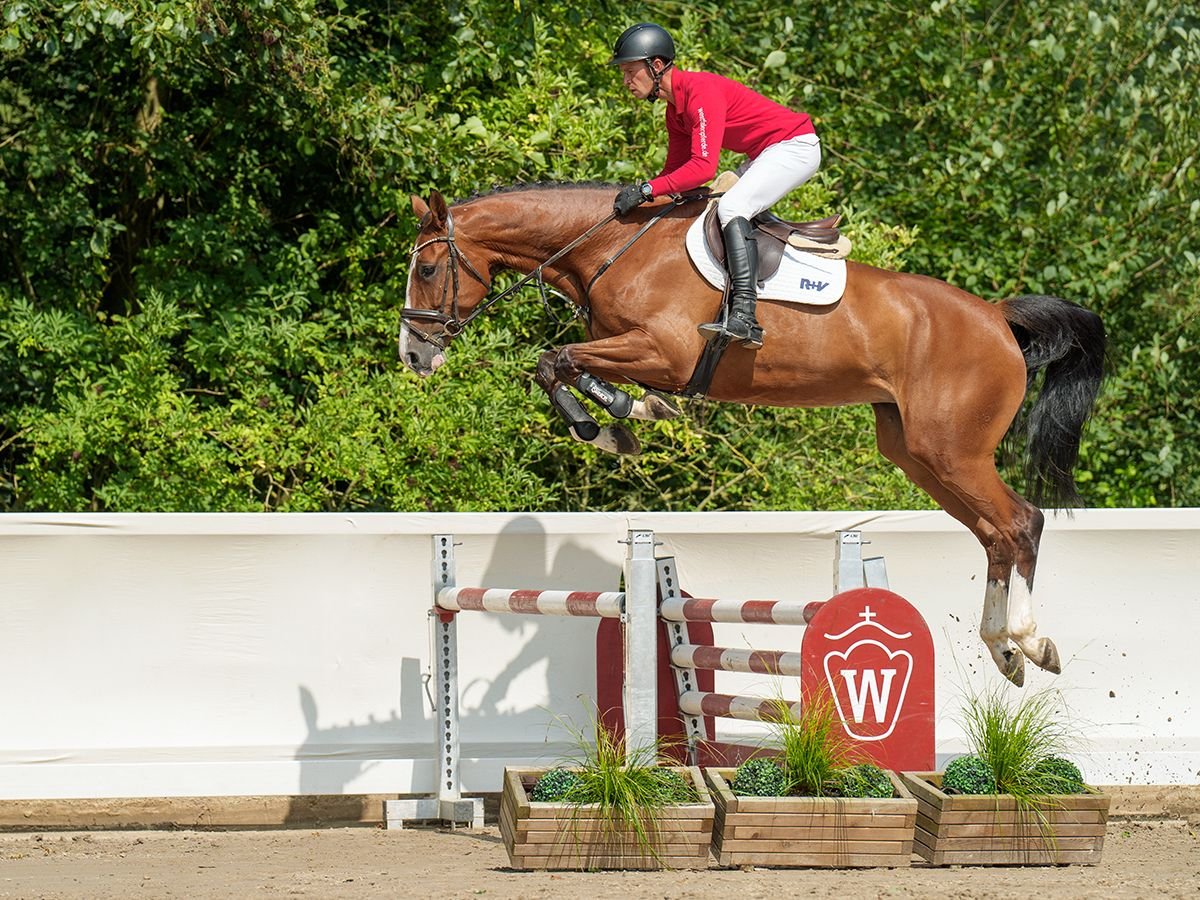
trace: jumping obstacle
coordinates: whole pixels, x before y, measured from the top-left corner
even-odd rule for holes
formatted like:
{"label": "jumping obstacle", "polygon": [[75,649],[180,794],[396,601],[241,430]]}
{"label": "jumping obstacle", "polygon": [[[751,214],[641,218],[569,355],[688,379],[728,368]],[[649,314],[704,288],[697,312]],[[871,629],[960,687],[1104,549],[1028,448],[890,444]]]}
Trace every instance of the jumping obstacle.
{"label": "jumping obstacle", "polygon": [[[482,799],[461,797],[459,769],[457,614],[476,611],[521,615],[551,615],[600,619],[597,635],[597,703],[604,725],[623,737],[631,755],[657,743],[659,735],[683,737],[691,764],[730,765],[749,755],[750,747],[715,741],[714,718],[766,720],[778,714],[774,699],[717,693],[713,688],[715,670],[801,678],[801,705],[820,691],[829,690],[848,732],[867,756],[889,769],[933,770],[933,643],[921,615],[902,598],[888,590],[882,558],[861,559],[861,532],[838,532],[834,596],[826,601],[696,599],[681,591],[674,558],[655,559],[653,531],[630,530],[624,566],[624,593],[460,587],[455,584],[454,543],[451,535],[435,535],[433,568],[434,604],[428,615],[433,633],[436,677],[437,795],[427,798],[386,801],[388,828],[421,819],[482,825]],[[713,623],[742,623],[805,627],[801,650],[752,650],[714,646]]]}

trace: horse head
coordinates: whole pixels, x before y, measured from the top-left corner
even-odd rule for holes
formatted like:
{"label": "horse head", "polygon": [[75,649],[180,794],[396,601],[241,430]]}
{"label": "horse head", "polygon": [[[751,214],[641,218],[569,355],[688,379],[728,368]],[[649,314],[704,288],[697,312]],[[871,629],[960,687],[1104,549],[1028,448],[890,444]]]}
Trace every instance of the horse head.
{"label": "horse head", "polygon": [[406,366],[421,376],[428,376],[443,363],[448,344],[461,330],[488,292],[490,281],[470,260],[463,247],[470,243],[455,231],[455,222],[442,195],[434,189],[427,202],[414,194],[411,199],[413,211],[420,220],[420,228],[411,257],[399,342],[399,356]]}

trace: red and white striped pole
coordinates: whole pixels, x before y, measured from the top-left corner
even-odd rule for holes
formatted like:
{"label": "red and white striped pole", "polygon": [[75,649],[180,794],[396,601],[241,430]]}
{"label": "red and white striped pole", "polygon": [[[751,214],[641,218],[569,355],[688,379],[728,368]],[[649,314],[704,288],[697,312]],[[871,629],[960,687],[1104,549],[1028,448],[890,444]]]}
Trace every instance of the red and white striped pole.
{"label": "red and white striped pole", "polygon": [[452,612],[467,611],[484,611],[515,614],[619,618],[624,611],[625,596],[624,592],[597,592],[511,589],[468,587],[450,587],[438,591],[436,602],[439,609]]}
{"label": "red and white striped pole", "polygon": [[755,721],[780,721],[787,716],[798,717],[800,713],[800,702],[789,703],[780,700],[696,691],[683,692],[679,697],[680,710],[686,715],[699,717],[710,716]]}
{"label": "red and white striped pole", "polygon": [[825,601],[807,603],[799,601],[773,600],[732,600],[674,597],[664,598],[660,608],[661,617],[669,621],[682,622],[695,622],[806,625]]}
{"label": "red and white striped pole", "polygon": [[772,650],[756,650],[685,644],[679,644],[671,649],[671,661],[674,666],[685,669],[707,669],[771,675],[800,677],[801,673],[802,657],[800,653]]}

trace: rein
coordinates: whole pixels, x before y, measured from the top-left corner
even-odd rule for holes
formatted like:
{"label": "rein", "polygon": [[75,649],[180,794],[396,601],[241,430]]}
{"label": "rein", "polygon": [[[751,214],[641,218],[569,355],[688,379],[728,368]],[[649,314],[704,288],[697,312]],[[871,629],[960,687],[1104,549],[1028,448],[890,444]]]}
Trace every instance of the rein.
{"label": "rein", "polygon": [[588,292],[605,271],[655,224],[669,212],[678,206],[702,196],[717,196],[715,195],[691,195],[672,197],[671,204],[665,206],[640,228],[631,239],[612,256],[603,263],[587,285]]}
{"label": "rein", "polygon": [[[488,289],[491,285],[456,246],[452,216],[447,212],[447,234],[418,244],[411,253],[411,266],[422,249],[437,243],[447,243],[449,257],[449,271],[443,283],[440,309],[402,309],[401,320],[436,324],[442,329],[437,333],[427,334],[414,329],[408,332],[441,351],[477,317],[492,306],[533,282],[537,283],[543,304],[548,310],[547,287],[543,279],[544,270],[590,238],[616,218],[616,213],[611,213],[500,293],[486,298],[464,318],[459,319],[458,308],[459,284],[458,264],[460,260],[469,273]],[[603,263],[587,285],[584,302],[577,315],[587,316],[586,294],[605,271],[655,224],[676,207],[700,199],[710,199],[721,194],[694,193],[685,195],[671,195],[671,203],[664,206],[624,245]],[[453,295],[448,295],[453,284]]]}

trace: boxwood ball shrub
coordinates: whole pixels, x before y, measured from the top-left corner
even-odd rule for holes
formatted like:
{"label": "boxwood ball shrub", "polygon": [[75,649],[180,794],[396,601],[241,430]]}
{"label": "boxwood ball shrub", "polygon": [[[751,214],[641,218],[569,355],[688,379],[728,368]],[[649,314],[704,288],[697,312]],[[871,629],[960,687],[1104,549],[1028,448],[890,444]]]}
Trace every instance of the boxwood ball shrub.
{"label": "boxwood ball shrub", "polygon": [[996,784],[990,768],[978,755],[965,755],[953,759],[945,768],[942,784],[943,790],[965,794],[985,794],[996,793]]}
{"label": "boxwood ball shrub", "polygon": [[765,758],[756,758],[747,761],[738,766],[730,785],[735,794],[749,796],[781,796],[787,794],[788,784],[786,776],[782,769],[775,761]]}
{"label": "boxwood ball shrub", "polygon": [[1083,792],[1084,782],[1080,769],[1071,761],[1062,757],[1052,756],[1042,760],[1034,768],[1034,772],[1037,777],[1039,786],[1049,793],[1057,793],[1066,794]]}
{"label": "boxwood ball shrub", "polygon": [[581,782],[578,773],[562,768],[554,768],[543,774],[538,780],[531,793],[531,800],[538,802],[555,802],[561,800],[575,787]]}
{"label": "boxwood ball shrub", "polygon": [[694,786],[680,773],[670,768],[661,768],[656,771],[656,776],[661,783],[663,791],[662,801],[669,803],[684,803],[695,802],[697,798]]}
{"label": "boxwood ball shrub", "polygon": [[893,796],[894,787],[888,774],[876,765],[868,763],[864,763],[847,768],[837,775],[832,786],[833,792],[844,797],[875,798],[889,798]]}

